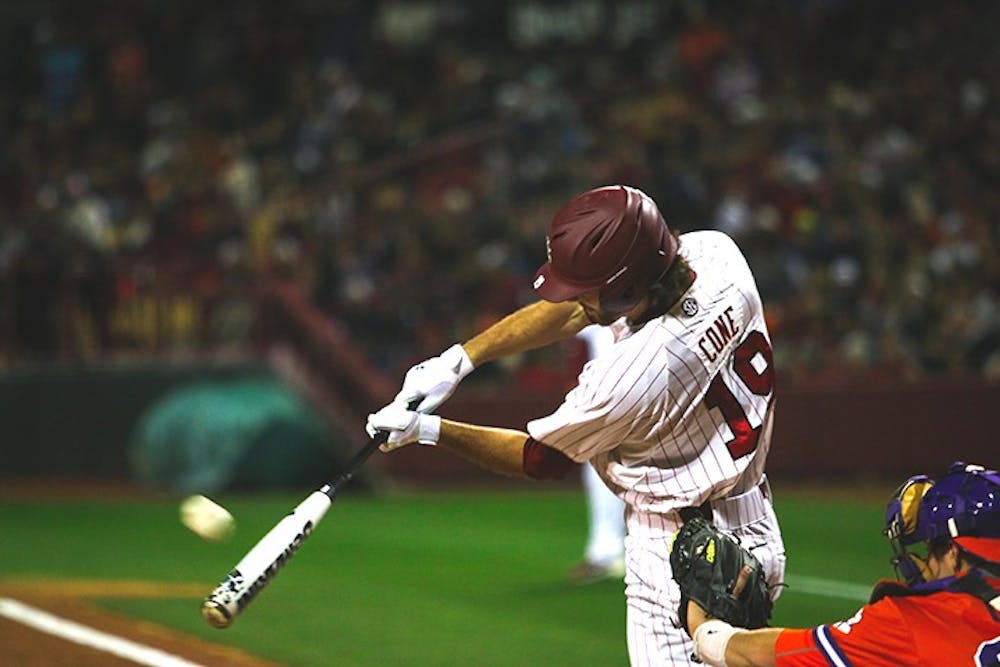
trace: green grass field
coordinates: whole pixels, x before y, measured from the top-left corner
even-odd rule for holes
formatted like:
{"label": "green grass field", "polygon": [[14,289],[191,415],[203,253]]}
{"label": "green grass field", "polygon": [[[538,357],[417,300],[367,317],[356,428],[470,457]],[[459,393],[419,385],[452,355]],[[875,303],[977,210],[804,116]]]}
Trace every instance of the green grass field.
{"label": "green grass field", "polygon": [[[623,585],[617,581],[579,587],[566,583],[565,572],[580,556],[585,535],[585,506],[581,491],[431,492],[372,497],[349,495],[339,499],[309,541],[231,629],[210,629],[199,617],[200,599],[134,600],[103,600],[107,607],[299,667],[376,664],[421,666],[626,665]],[[120,579],[206,583],[206,595],[255,541],[306,494],[302,493],[256,498],[237,496],[219,498],[239,519],[236,537],[225,545],[208,544],[189,533],[177,521],[177,499],[36,502],[10,501],[0,504],[0,579]],[[865,589],[878,577],[891,576],[887,546],[880,536],[883,502],[826,497],[815,493],[784,492],[778,487],[777,508],[787,542],[789,586],[776,606],[774,624],[804,626],[849,616],[860,606]]]}

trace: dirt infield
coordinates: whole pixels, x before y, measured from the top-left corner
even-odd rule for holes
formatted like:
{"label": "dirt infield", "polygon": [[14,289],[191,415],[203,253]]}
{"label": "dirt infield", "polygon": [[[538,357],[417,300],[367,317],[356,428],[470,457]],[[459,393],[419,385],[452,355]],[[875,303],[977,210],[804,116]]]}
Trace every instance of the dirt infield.
{"label": "dirt infield", "polygon": [[[138,597],[147,598],[190,597],[204,592],[205,585],[164,584],[152,582],[92,581],[16,581],[0,579],[0,601],[8,613],[0,615],[0,634],[3,638],[2,663],[13,667],[51,667],[55,665],[73,665],[77,667],[114,667],[137,664],[137,660],[119,657],[108,650],[119,639],[135,643],[153,656],[152,661],[138,664],[186,664],[233,667],[279,667],[278,663],[263,660],[231,647],[215,644],[154,624],[104,610],[93,603],[92,598]],[[70,625],[78,624],[112,637],[103,648],[94,648],[63,637],[53,628],[40,629],[25,621],[35,611],[54,616]],[[23,618],[18,612],[26,609]]]}

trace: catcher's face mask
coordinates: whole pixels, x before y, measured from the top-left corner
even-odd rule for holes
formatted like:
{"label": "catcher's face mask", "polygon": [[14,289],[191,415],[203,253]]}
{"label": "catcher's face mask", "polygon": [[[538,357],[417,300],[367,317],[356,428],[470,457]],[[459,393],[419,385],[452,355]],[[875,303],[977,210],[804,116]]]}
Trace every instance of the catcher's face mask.
{"label": "catcher's face mask", "polygon": [[[910,478],[899,487],[888,504],[886,515],[886,524],[883,533],[889,540],[894,552],[891,562],[900,578],[904,580],[911,586],[928,580],[931,576],[927,565],[926,542],[927,538],[918,520],[918,513],[921,500],[935,482],[924,474]],[[925,547],[918,551],[910,551],[915,547]]]}

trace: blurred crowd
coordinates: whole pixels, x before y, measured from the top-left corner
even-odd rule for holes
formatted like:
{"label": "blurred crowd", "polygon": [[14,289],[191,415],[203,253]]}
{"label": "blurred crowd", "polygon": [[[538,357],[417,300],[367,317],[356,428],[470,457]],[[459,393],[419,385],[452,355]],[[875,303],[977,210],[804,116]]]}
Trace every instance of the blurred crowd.
{"label": "blurred crowd", "polygon": [[[606,183],[625,182],[648,191],[676,230],[721,228],[745,248],[765,299],[781,377],[800,381],[917,379],[929,376],[1000,378],[1000,199],[1000,113],[999,4],[987,1],[758,0],[742,3],[644,0],[482,3],[309,1],[220,3],[150,2],[121,5],[64,2],[9,4],[0,10],[0,127],[0,362],[244,345],[253,337],[256,288],[271,281],[297,281],[326,316],[342,323],[377,367],[394,375],[532,299],[531,276],[544,257],[543,227],[556,207],[574,193]],[[536,387],[562,382],[560,352],[540,352],[480,377]]]}

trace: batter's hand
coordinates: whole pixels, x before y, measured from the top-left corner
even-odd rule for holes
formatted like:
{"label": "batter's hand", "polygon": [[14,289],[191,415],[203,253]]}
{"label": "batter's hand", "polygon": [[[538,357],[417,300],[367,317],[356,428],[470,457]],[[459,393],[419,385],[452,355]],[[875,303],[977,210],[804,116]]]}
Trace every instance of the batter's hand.
{"label": "batter's hand", "polygon": [[408,370],[405,376],[401,391],[396,396],[393,402],[408,406],[414,401],[419,401],[415,410],[422,413],[433,413],[440,405],[452,395],[459,382],[474,369],[473,365],[464,349],[459,343],[451,347],[440,355],[417,364]]}
{"label": "batter's hand", "polygon": [[395,402],[384,407],[377,412],[368,416],[366,430],[370,437],[374,437],[380,432],[390,432],[387,442],[379,447],[384,452],[388,452],[402,446],[416,442],[426,445],[436,445],[439,437],[441,420],[439,416],[423,414],[409,410],[405,405]]}

